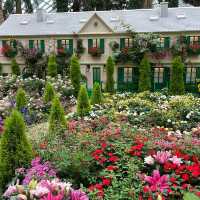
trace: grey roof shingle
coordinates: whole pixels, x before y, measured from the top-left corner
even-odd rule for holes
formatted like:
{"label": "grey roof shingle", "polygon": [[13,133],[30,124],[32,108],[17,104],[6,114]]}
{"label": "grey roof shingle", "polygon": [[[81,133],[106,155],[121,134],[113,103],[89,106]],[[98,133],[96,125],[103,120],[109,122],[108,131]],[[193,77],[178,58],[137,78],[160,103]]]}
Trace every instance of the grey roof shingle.
{"label": "grey roof shingle", "polygon": [[[123,24],[131,25],[133,29],[137,32],[167,32],[200,31],[200,7],[186,7],[182,8],[169,8],[169,16],[166,18],[160,18],[155,21],[151,21],[149,17],[157,15],[158,11],[151,9],[127,10],[103,11],[76,12],[60,13],[48,13],[47,16],[48,21],[53,20],[54,23],[41,22],[37,22],[36,18],[36,14],[10,15],[8,19],[0,26],[0,36],[31,36],[54,35],[71,35],[74,33],[78,33],[85,23],[79,21],[81,20],[88,21],[95,13],[102,18],[105,23],[112,28],[114,32],[118,33],[127,31],[122,25]],[[181,13],[184,13],[186,17],[185,19],[178,19],[176,15]],[[118,17],[121,19],[118,21],[111,21],[111,18],[116,18]],[[22,21],[28,21],[28,24],[24,25],[21,24]]]}

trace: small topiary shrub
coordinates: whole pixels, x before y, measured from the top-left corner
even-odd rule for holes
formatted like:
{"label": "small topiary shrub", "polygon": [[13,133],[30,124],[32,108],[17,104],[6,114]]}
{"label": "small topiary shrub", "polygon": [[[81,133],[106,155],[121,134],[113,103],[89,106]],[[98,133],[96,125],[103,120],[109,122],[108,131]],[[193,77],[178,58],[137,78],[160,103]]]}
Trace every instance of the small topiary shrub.
{"label": "small topiary shrub", "polygon": [[53,86],[48,82],[47,82],[45,87],[44,96],[44,102],[47,103],[51,102],[53,99],[55,95],[55,92]]}
{"label": "small topiary shrub", "polygon": [[80,88],[79,94],[78,96],[77,111],[78,115],[81,117],[86,116],[89,112],[91,108],[91,106],[89,100],[88,94],[85,86],[83,84]]}
{"label": "small topiary shrub", "polygon": [[109,58],[108,56],[106,67],[106,77],[107,75],[106,84],[106,91],[110,93],[114,93],[114,80],[113,76],[114,72],[114,67],[115,65],[113,60],[111,56]]}
{"label": "small topiary shrub", "polygon": [[56,96],[55,96],[52,102],[51,111],[50,110],[49,125],[49,133],[51,134],[56,132],[57,131],[61,131],[61,132],[65,129],[66,123],[64,112],[64,110],[62,106],[58,97]]}
{"label": "small topiary shrub", "polygon": [[16,95],[16,107],[18,111],[23,111],[21,110],[27,106],[26,92],[21,88],[19,88]]}
{"label": "small topiary shrub", "polygon": [[5,185],[9,182],[10,182],[12,178],[15,174],[15,171],[17,168],[26,167],[29,165],[33,157],[31,145],[29,143],[26,137],[25,130],[25,123],[24,123],[22,115],[17,111],[12,111],[11,116],[6,119],[4,132],[1,139],[0,146],[0,186],[1,190],[4,189]]}
{"label": "small topiary shrub", "polygon": [[16,59],[13,59],[11,65],[12,74],[19,76],[21,74],[19,65],[18,64],[16,61]]}
{"label": "small topiary shrub", "polygon": [[150,91],[151,89],[151,67],[149,62],[146,56],[142,59],[142,60],[140,64],[139,73],[139,91],[141,92],[146,91]]}
{"label": "small topiary shrub", "polygon": [[53,54],[49,56],[48,65],[48,67],[47,72],[48,76],[55,77],[57,76],[57,69],[56,56]]}
{"label": "small topiary shrub", "polygon": [[184,81],[184,65],[181,60],[181,57],[179,56],[173,59],[171,70],[170,88],[170,93],[173,95],[180,95],[184,94],[185,90]]}
{"label": "small topiary shrub", "polygon": [[92,105],[97,104],[101,104],[102,102],[102,96],[100,84],[96,82],[94,85],[91,99],[91,103]]}
{"label": "small topiary shrub", "polygon": [[72,56],[71,60],[70,69],[70,75],[71,81],[75,91],[75,96],[78,96],[78,93],[80,89],[81,73],[80,68],[80,64],[77,56],[73,55],[75,56]]}

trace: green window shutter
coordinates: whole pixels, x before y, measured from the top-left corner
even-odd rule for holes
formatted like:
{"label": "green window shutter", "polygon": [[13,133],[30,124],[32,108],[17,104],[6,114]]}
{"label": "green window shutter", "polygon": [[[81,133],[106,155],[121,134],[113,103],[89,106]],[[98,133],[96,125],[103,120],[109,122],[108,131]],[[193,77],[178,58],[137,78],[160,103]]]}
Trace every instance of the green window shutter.
{"label": "green window shutter", "polygon": [[44,53],[45,51],[45,41],[44,40],[40,40],[40,47],[42,52]]}
{"label": "green window shutter", "polygon": [[69,39],[69,50],[72,55],[73,53],[73,39]]}
{"label": "green window shutter", "polygon": [[118,81],[119,83],[123,83],[124,81],[124,68],[120,67],[119,69],[118,67]]}
{"label": "green window shutter", "polygon": [[62,41],[61,40],[57,40],[57,49],[63,48],[62,47]]}
{"label": "green window shutter", "polygon": [[196,69],[196,79],[200,79],[200,67],[199,65]]}
{"label": "green window shutter", "polygon": [[198,43],[200,46],[200,35],[198,38]]}
{"label": "green window shutter", "polygon": [[34,40],[29,40],[29,48],[32,49],[34,48]]}
{"label": "green window shutter", "polygon": [[93,40],[92,39],[88,39],[88,51],[90,47],[91,49],[93,46]]}
{"label": "green window shutter", "polygon": [[184,39],[184,41],[186,45],[190,45],[190,36],[185,36]]}
{"label": "green window shutter", "polygon": [[120,41],[120,49],[121,51],[124,47],[125,49],[125,38],[121,38]]}
{"label": "green window shutter", "polygon": [[3,39],[2,44],[3,47],[7,45],[7,41],[5,39],[4,41]]}
{"label": "green window shutter", "polygon": [[164,47],[166,48],[170,48],[170,37],[165,37],[164,42]]}
{"label": "green window shutter", "polygon": [[100,48],[102,51],[103,54],[105,50],[105,40],[104,39],[100,39]]}

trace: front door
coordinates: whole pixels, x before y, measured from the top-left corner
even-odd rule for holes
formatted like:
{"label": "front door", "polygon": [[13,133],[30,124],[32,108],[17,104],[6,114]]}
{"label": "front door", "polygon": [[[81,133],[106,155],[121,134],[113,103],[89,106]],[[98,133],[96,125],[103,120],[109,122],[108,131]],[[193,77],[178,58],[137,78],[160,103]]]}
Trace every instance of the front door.
{"label": "front door", "polygon": [[99,67],[93,67],[93,85],[96,81],[97,82],[100,84],[101,84],[101,68]]}

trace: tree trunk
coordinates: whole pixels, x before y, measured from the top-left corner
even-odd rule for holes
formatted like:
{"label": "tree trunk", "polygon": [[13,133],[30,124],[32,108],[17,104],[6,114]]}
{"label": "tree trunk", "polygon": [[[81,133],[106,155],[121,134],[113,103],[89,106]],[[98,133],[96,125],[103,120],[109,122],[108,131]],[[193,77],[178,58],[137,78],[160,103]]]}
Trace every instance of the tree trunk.
{"label": "tree trunk", "polygon": [[2,0],[0,0],[0,24],[4,21],[3,10],[2,4]]}
{"label": "tree trunk", "polygon": [[16,13],[18,14],[22,14],[22,4],[21,0],[16,0]]}
{"label": "tree trunk", "polygon": [[144,0],[144,6],[142,7],[147,8],[152,8],[152,0]]}

